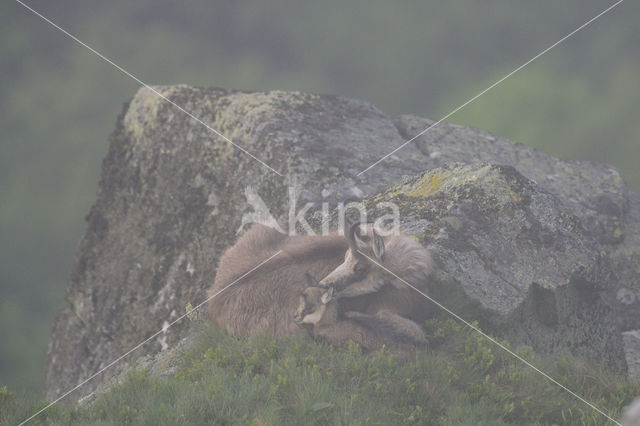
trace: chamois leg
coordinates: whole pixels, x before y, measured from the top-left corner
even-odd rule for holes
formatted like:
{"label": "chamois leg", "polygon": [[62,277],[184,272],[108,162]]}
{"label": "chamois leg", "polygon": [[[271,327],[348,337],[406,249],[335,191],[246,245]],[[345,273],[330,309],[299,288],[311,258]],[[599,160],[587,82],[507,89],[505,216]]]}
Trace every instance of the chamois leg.
{"label": "chamois leg", "polygon": [[343,290],[336,293],[333,297],[337,299],[355,297],[364,295],[374,293],[378,291],[384,286],[384,282],[381,282],[372,284],[366,281],[362,281],[350,285]]}
{"label": "chamois leg", "polygon": [[350,320],[360,323],[364,323],[371,327],[376,327],[379,332],[390,337],[399,343],[407,343],[417,346],[423,346],[427,344],[427,340],[421,327],[415,322],[394,313],[388,310],[382,310],[373,315],[353,311],[344,313],[344,316]]}
{"label": "chamois leg", "polygon": [[396,328],[412,340],[418,345],[422,346],[428,343],[427,339],[421,326],[413,320],[406,318],[388,310],[382,310],[376,313],[376,317],[382,318],[394,324]]}
{"label": "chamois leg", "polygon": [[314,330],[315,337],[325,341],[337,347],[347,348],[350,341],[359,345],[361,349],[367,352],[380,349],[382,345],[376,337],[375,333],[356,323],[349,321],[340,321],[333,324],[319,327]]}

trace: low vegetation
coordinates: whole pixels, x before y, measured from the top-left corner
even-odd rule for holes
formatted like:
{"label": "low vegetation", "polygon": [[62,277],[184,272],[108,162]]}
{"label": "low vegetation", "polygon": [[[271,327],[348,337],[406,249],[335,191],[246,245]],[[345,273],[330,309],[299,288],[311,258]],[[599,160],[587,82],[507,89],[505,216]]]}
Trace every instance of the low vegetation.
{"label": "low vegetation", "polygon": [[[445,425],[560,424],[591,425],[607,424],[606,418],[470,329],[450,319],[433,319],[424,324],[431,339],[428,350],[400,359],[384,350],[365,356],[356,345],[341,350],[306,338],[272,338],[254,336],[246,340],[237,340],[215,326],[205,326],[198,342],[185,356],[182,366],[174,376],[152,377],[142,370],[130,371],[125,381],[100,397],[90,406],[69,408],[54,406],[33,420],[32,424],[189,424],[260,425],[301,424],[441,424]],[[544,361],[525,346],[513,349],[614,418],[620,418],[621,409],[640,393],[640,388],[584,362],[567,358]],[[6,388],[0,388],[0,424],[18,424],[43,405],[13,396]]]}

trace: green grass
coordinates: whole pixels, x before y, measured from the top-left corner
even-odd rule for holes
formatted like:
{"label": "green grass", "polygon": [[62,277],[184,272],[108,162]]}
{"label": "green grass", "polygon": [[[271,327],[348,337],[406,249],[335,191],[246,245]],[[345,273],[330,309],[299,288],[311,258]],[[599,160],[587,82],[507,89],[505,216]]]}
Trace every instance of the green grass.
{"label": "green grass", "polygon": [[[150,425],[237,424],[269,425],[292,424],[441,424],[445,425],[560,424],[591,425],[607,424],[605,418],[477,334],[453,321],[437,319],[424,324],[432,337],[429,349],[401,360],[383,350],[366,356],[354,345],[346,349],[339,349],[307,339],[254,336],[246,340],[234,339],[215,326],[206,326],[196,345],[187,353],[177,374],[172,377],[151,377],[144,371],[131,371],[123,383],[97,399],[91,406],[80,408],[52,407],[34,420],[32,424],[146,424]],[[582,362],[565,358],[551,362],[537,359],[529,347],[515,350],[616,419],[620,417],[621,409],[640,393],[640,388]],[[17,424],[34,412],[44,403],[26,402],[0,387],[0,424]]]}

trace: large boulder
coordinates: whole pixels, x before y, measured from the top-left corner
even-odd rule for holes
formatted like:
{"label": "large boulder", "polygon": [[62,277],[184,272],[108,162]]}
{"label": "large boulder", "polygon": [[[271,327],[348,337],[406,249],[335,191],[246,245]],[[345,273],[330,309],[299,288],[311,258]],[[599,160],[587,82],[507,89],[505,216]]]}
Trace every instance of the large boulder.
{"label": "large boulder", "polygon": [[[546,191],[511,166],[456,164],[430,170],[402,184],[390,188],[365,201],[374,217],[385,213],[376,211],[375,205],[381,202],[392,202],[398,206],[405,230],[429,247],[438,266],[440,283],[444,286],[459,285],[466,296],[478,302],[484,314],[481,318],[469,318],[468,307],[457,313],[469,320],[479,319],[484,327],[498,328],[513,341],[529,344],[539,351],[560,353],[564,351],[600,361],[618,372],[626,372],[626,363],[620,325],[608,294],[614,294],[620,282],[613,272],[610,259],[603,253],[604,248],[596,236],[585,229],[580,219],[565,208],[560,197]],[[461,307],[447,306],[454,311],[460,311]],[[435,295],[442,292],[435,288]]]}
{"label": "large boulder", "polygon": [[174,344],[185,334],[188,320],[166,327],[185,313],[186,306],[200,304],[213,281],[219,256],[234,242],[246,223],[265,215],[257,196],[281,223],[297,215],[307,202],[316,203],[301,215],[316,224],[323,201],[333,210],[338,201],[362,197],[375,213],[376,201],[397,201],[404,229],[433,249],[441,280],[459,288],[496,325],[513,324],[506,330],[514,338],[547,351],[566,350],[606,362],[614,370],[626,372],[628,359],[638,359],[628,333],[640,328],[640,285],[637,281],[640,258],[640,196],[628,192],[619,174],[611,167],[593,163],[560,160],[481,131],[447,124],[439,125],[365,173],[357,175],[375,161],[433,123],[411,115],[392,119],[366,102],[341,97],[291,92],[252,93],[172,85],[155,89],[269,165],[263,165],[147,89],[141,89],[120,115],[105,158],[96,201],[87,218],[87,231],[79,245],[66,297],[68,305],[55,321],[47,361],[47,398],[54,400],[149,337],[150,341],[74,392],[72,400],[87,394],[140,356],[153,354]]}

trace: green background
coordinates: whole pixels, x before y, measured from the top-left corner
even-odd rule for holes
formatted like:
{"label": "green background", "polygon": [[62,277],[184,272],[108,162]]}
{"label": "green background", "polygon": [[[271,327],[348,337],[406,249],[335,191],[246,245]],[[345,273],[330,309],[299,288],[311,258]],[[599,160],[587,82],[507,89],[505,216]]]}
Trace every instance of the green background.
{"label": "green background", "polygon": [[[147,83],[152,84],[184,84],[253,90],[283,89],[337,94],[368,100],[390,115],[409,113],[438,119],[614,3],[592,0],[537,1],[503,0],[432,2],[334,1],[176,1],[156,0],[94,2],[38,0],[27,3]],[[61,308],[74,250],[85,228],[84,219],[94,198],[107,139],[124,102],[134,95],[139,85],[18,4],[10,0],[0,3],[0,383],[12,390],[41,394],[48,336],[55,313]],[[640,128],[637,109],[640,105],[640,4],[627,1],[446,121],[479,127],[561,157],[605,161],[617,167],[633,190],[639,190]]]}

